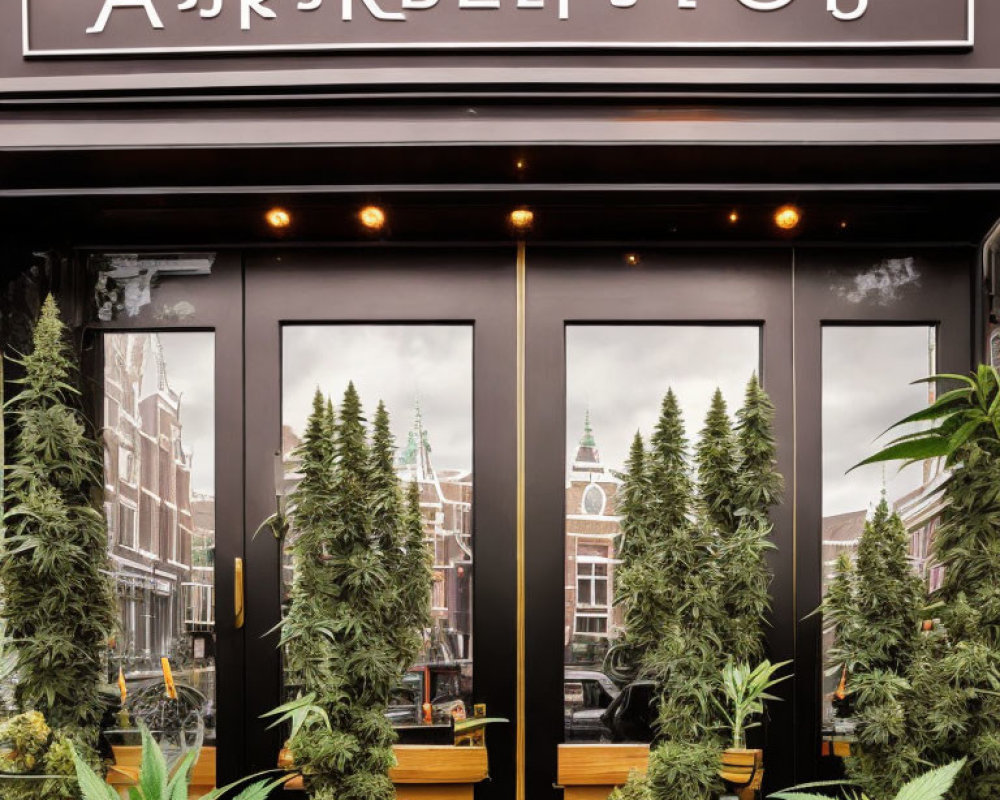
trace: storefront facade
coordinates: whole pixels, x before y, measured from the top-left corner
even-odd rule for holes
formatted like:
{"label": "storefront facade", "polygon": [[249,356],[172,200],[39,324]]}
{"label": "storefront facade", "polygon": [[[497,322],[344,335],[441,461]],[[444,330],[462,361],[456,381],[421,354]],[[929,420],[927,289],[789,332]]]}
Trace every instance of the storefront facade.
{"label": "storefront facade", "polygon": [[[281,741],[260,717],[282,699],[280,658],[268,633],[279,619],[286,589],[281,556],[271,537],[253,534],[293,483],[299,385],[313,378],[309,362],[352,364],[322,389],[335,395],[365,367],[345,355],[365,341],[371,361],[419,341],[427,370],[418,401],[400,408],[398,474],[419,482],[427,538],[434,541],[439,660],[469,699],[512,723],[488,734],[491,780],[476,787],[480,799],[559,797],[558,746],[578,739],[568,694],[586,691],[619,619],[613,607],[619,424],[648,429],[651,411],[633,414],[611,389],[638,378],[611,369],[675,347],[680,355],[651,384],[720,385],[731,363],[742,381],[758,371],[773,401],[785,501],[775,512],[770,658],[793,661],[795,676],[771,710],[764,743],[771,790],[826,774],[822,622],[815,616],[829,556],[857,539],[849,518],[868,501],[835,505],[833,366],[859,345],[836,335],[871,330],[857,353],[889,366],[902,351],[879,338],[908,330],[907,364],[958,373],[994,356],[988,344],[996,277],[994,224],[1000,217],[1000,7],[973,0],[678,0],[378,0],[308,1],[6,0],[10,24],[0,29],[0,200],[7,346],[17,346],[42,293],[54,291],[74,329],[109,445],[107,510],[127,630],[116,658],[140,680],[150,658],[175,646],[214,705],[219,782],[274,765]],[[890,498],[911,515],[916,563],[931,533],[922,494],[936,477],[928,473]],[[191,446],[185,401],[202,406],[208,445]],[[435,413],[461,421],[459,434],[434,427]],[[385,332],[385,352],[351,332]],[[786,229],[775,218],[784,206],[798,215]],[[235,604],[240,559],[245,605]],[[692,439],[702,420],[686,419]]]}

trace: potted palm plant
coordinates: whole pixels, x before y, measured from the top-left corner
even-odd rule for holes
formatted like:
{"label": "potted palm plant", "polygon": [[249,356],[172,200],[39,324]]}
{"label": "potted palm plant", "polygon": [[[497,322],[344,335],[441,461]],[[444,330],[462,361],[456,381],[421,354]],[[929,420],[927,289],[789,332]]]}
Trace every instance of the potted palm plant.
{"label": "potted palm plant", "polygon": [[773,687],[788,679],[790,675],[776,677],[778,672],[790,662],[772,664],[767,659],[755,667],[742,663],[728,662],[722,672],[722,688],[724,702],[713,695],[712,700],[727,726],[731,735],[729,747],[723,752],[721,776],[730,785],[735,788],[740,797],[751,796],[759,790],[763,777],[763,751],[759,749],[747,749],[746,731],[761,724],[759,718],[764,713],[764,702],[781,699],[769,692]]}

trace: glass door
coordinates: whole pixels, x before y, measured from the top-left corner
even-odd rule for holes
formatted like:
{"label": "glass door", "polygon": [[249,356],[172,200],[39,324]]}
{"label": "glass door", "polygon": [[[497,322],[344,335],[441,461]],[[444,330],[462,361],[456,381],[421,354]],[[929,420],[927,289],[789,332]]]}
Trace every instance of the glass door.
{"label": "glass door", "polygon": [[[258,524],[282,505],[301,479],[299,450],[316,397],[340,415],[349,385],[358,395],[369,426],[381,402],[387,412],[394,445],[393,467],[403,486],[417,485],[425,545],[433,554],[430,627],[421,653],[393,702],[390,715],[404,742],[422,722],[446,723],[458,706],[471,716],[474,705],[485,704],[488,715],[514,719],[516,598],[515,593],[515,332],[514,248],[497,249],[348,249],[251,255],[246,261],[246,525],[248,561],[247,640],[252,654],[248,657],[246,722],[251,770],[274,767],[281,744],[280,734],[259,717],[296,693],[293,677],[286,676],[273,629],[289,602],[293,568],[288,552],[297,534],[293,527],[280,547],[270,535],[252,536]],[[511,797],[515,756],[511,725],[489,730],[490,781],[476,788],[479,798]]]}
{"label": "glass door", "polygon": [[[746,384],[757,374],[775,404],[780,472],[792,476],[793,410],[791,371],[792,256],[789,250],[566,249],[527,247],[527,522],[526,541],[527,705],[530,717],[526,746],[527,797],[554,797],[555,755],[558,745],[649,741],[651,730],[642,731],[641,714],[629,725],[610,724],[607,709],[635,689],[635,706],[648,705],[638,686],[616,672],[609,654],[623,637],[625,620],[615,600],[622,567],[621,493],[623,472],[637,431],[648,444],[665,401],[674,405],[693,445],[717,389],[731,415],[742,405]],[[792,533],[790,503],[773,512],[773,610],[767,650],[774,660],[793,659]],[[770,746],[791,747],[791,703],[775,704],[767,737]],[[779,781],[786,779],[776,758],[769,764]]]}
{"label": "glass door", "polygon": [[[135,766],[139,741],[134,724],[140,720],[157,733],[167,753],[184,739],[187,746],[204,745],[193,779],[200,791],[226,783],[242,774],[244,633],[239,624],[234,581],[243,555],[241,470],[243,383],[242,364],[241,261],[238,255],[208,252],[130,253],[84,255],[93,292],[83,299],[85,371],[92,376],[93,416],[102,429],[109,554],[120,618],[108,651],[108,683],[121,685],[121,708],[107,737],[120,764]],[[172,676],[177,702],[164,702],[166,675]]]}
{"label": "glass door", "polygon": [[878,438],[888,427],[935,399],[936,385],[911,383],[934,373],[967,373],[972,365],[975,331],[971,315],[975,258],[971,248],[886,247],[837,251],[796,250],[796,386],[798,413],[797,590],[799,656],[796,665],[796,704],[801,741],[810,745],[797,750],[799,775],[821,775],[832,766],[826,755],[853,732],[834,706],[840,678],[826,657],[833,636],[824,636],[821,615],[805,616],[819,605],[844,554],[854,559],[865,523],[884,497],[889,512],[898,515],[910,538],[909,557],[914,570],[933,591],[940,583],[941,569],[928,557],[942,507],[939,489],[946,476],[937,458],[908,466],[869,466],[846,473],[851,466],[871,455],[890,437]]}

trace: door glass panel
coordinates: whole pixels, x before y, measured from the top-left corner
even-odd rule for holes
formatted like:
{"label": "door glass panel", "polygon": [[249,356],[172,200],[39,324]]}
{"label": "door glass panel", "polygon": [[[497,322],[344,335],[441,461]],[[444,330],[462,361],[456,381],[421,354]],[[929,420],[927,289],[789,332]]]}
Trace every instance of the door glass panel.
{"label": "door glass panel", "polygon": [[[473,415],[472,372],[473,330],[472,325],[341,325],[290,325],[283,328],[281,493],[288,495],[298,480],[295,452],[303,434],[317,388],[338,407],[350,381],[359,393],[369,423],[380,400],[386,404],[396,445],[396,470],[404,489],[409,481],[419,483],[425,540],[433,553],[434,578],[431,591],[432,626],[424,635],[423,651],[401,686],[390,714],[399,727],[422,723],[422,702],[431,702],[434,722],[446,722],[459,701],[471,717],[473,666]],[[290,532],[283,561],[282,593],[285,598],[294,579],[294,566],[286,550],[295,533]]]}
{"label": "door glass panel", "polygon": [[[847,473],[853,465],[873,454],[891,437],[875,441],[888,427],[934,399],[934,384],[911,384],[916,380],[934,373],[936,364],[936,328],[927,326],[827,326],[823,331],[822,437],[823,451],[822,585],[824,596],[835,574],[837,561],[844,553],[854,558],[866,520],[885,494],[890,509],[898,513],[911,536],[910,555],[915,570],[934,588],[940,579],[940,570],[928,561],[929,546],[936,524],[935,509],[939,496],[934,494],[944,478],[939,460],[929,460],[900,469],[898,463],[869,465]],[[850,733],[837,719],[833,703],[841,679],[828,654],[833,642],[833,633],[824,634],[824,719],[831,732]],[[899,428],[894,434],[900,436],[915,429]]]}
{"label": "door glass panel", "polygon": [[[110,549],[121,621],[109,653],[109,678],[113,683],[124,677],[127,709],[132,723],[141,719],[155,730],[185,721],[189,729],[195,711],[203,721],[204,758],[214,759],[215,733],[215,377],[214,334],[207,332],[107,333],[104,335],[104,388],[105,503]],[[164,706],[164,658],[168,659],[180,702]],[[112,743],[135,744],[134,737],[120,732]]]}
{"label": "door glass panel", "polygon": [[623,633],[623,611],[613,605],[616,557],[620,541],[615,502],[628,451],[637,430],[647,439],[656,425],[664,394],[672,388],[678,400],[691,444],[702,426],[716,387],[722,391],[731,416],[742,404],[746,383],[761,367],[759,326],[636,326],[572,325],[566,331],[567,400],[565,526],[564,722],[567,741],[605,741],[617,738],[601,716],[624,688],[608,675],[603,662],[609,648]]}

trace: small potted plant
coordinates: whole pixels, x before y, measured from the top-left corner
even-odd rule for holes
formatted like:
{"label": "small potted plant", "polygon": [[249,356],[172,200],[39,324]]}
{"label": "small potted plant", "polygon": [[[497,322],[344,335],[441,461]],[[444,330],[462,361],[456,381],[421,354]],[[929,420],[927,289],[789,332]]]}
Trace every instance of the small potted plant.
{"label": "small potted plant", "polygon": [[772,663],[766,660],[755,667],[742,663],[728,662],[722,672],[722,689],[725,703],[713,695],[712,699],[731,734],[730,745],[723,753],[721,774],[724,780],[735,787],[741,797],[758,792],[763,776],[763,750],[747,748],[746,731],[760,725],[759,717],[763,714],[765,701],[781,699],[769,692],[773,687],[788,679],[790,675],[777,677],[777,673],[791,662]]}

